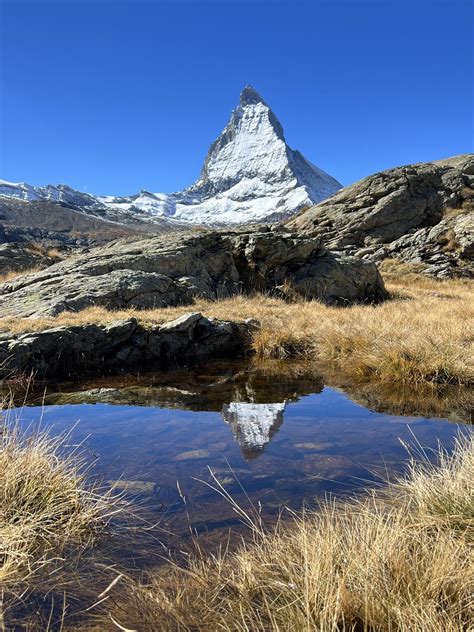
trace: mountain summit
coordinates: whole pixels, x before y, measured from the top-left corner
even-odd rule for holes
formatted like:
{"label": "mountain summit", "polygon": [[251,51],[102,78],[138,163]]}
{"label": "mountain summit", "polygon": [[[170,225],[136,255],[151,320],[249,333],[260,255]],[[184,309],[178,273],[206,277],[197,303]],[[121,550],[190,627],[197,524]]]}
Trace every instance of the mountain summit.
{"label": "mountain summit", "polygon": [[274,113],[255,89],[248,85],[241,91],[239,105],[233,111],[226,127],[210,147],[198,180],[184,191],[168,194],[143,191],[130,197],[98,196],[83,195],[66,187],[32,187],[28,185],[0,182],[0,196],[32,200],[58,198],[63,202],[67,198],[74,198],[74,202],[84,213],[97,215],[98,211],[106,219],[127,224],[134,220],[152,223],[165,219],[197,224],[235,224],[284,219],[305,207],[321,201],[335,193],[341,186],[336,180],[307,160],[301,153],[290,148],[286,143],[282,126]]}
{"label": "mountain summit", "polygon": [[336,180],[307,161],[300,152],[292,150],[286,143],[282,126],[274,113],[252,86],[246,86],[241,93],[239,106],[233,111],[226,127],[209,149],[199,179],[176,199],[175,217],[187,221],[205,223],[240,223],[288,217],[303,207],[324,199],[336,192],[341,186]]}
{"label": "mountain summit", "polygon": [[243,106],[258,103],[262,103],[266,105],[263,99],[260,95],[251,85],[247,84],[242,91],[240,95],[240,105]]}

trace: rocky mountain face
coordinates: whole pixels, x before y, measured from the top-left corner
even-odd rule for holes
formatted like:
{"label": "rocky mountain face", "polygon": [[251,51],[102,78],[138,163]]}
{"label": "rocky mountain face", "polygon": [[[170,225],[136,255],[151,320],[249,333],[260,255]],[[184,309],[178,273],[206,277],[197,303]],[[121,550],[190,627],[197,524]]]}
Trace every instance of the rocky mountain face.
{"label": "rocky mountain face", "polygon": [[0,315],[36,316],[56,315],[64,311],[77,311],[90,306],[101,305],[111,309],[134,307],[139,309],[191,304],[197,296],[212,299],[259,291],[268,292],[275,295],[318,299],[330,304],[347,304],[357,302],[377,302],[388,296],[375,264],[354,258],[337,256],[325,250],[317,239],[260,227],[260,229],[222,232],[182,233],[133,241],[115,242],[69,258],[40,272],[26,275],[0,285]]}
{"label": "rocky mountain face", "polygon": [[257,92],[248,85],[241,93],[239,106],[234,110],[226,127],[210,148],[199,178],[193,185],[172,199],[175,205],[173,216],[177,219],[205,224],[234,224],[283,219],[291,215],[304,206],[324,199],[342,187],[335,179],[306,160],[303,155],[287,146],[282,127],[276,116]]}
{"label": "rocky mountain face", "polygon": [[[22,183],[13,183],[0,180],[0,202],[10,214],[32,208],[36,213],[49,215],[48,224],[54,221],[57,229],[72,232],[71,217],[64,217],[66,210],[100,223],[94,229],[113,232],[127,227],[134,230],[159,232],[166,229],[178,229],[184,224],[220,225],[249,223],[287,218],[303,207],[320,201],[337,191],[341,185],[333,178],[304,158],[301,153],[288,147],[284,137],[282,126],[270,108],[252,87],[248,86],[241,93],[239,106],[234,110],[226,127],[210,148],[198,180],[184,191],[170,194],[143,191],[128,197],[93,195],[77,191],[66,185],[37,187]],[[30,217],[30,228],[44,227],[39,218]],[[88,226],[82,226],[79,232],[87,232]]]}
{"label": "rocky mountain face", "polygon": [[439,277],[473,275],[474,235],[474,154],[459,156],[440,161],[403,166],[375,174],[341,190],[330,198],[306,210],[289,221],[285,227],[300,234],[321,238],[329,249],[375,261],[380,261],[386,258],[395,258],[405,262],[420,264],[425,273]]}

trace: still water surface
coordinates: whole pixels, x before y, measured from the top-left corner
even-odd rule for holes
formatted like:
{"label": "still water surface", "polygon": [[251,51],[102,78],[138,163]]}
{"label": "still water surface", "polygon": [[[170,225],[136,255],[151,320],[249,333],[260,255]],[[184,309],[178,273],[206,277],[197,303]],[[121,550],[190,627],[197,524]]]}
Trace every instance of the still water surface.
{"label": "still water surface", "polygon": [[339,390],[325,386],[321,378],[266,374],[241,364],[228,366],[216,363],[204,369],[146,376],[97,380],[80,384],[49,387],[43,403],[22,407],[21,418],[24,424],[40,422],[56,433],[73,429],[71,443],[82,441],[95,463],[93,472],[106,481],[115,481],[159,519],[161,525],[176,533],[187,532],[190,524],[197,533],[238,524],[238,519],[230,504],[204,482],[212,482],[210,471],[237,502],[247,507],[252,504],[267,516],[277,515],[283,506],[297,509],[326,493],[347,493],[385,479],[388,472],[400,471],[408,456],[403,443],[417,442],[426,448],[436,448],[439,441],[448,448],[463,425],[441,418],[389,414],[364,407]]}

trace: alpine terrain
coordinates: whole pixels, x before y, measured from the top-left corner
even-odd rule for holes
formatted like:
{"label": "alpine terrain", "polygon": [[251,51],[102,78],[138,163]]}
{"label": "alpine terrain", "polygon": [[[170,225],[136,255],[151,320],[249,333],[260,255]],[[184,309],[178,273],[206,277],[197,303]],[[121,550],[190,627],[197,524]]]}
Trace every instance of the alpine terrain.
{"label": "alpine terrain", "polygon": [[[301,209],[323,200],[342,187],[336,180],[310,162],[299,152],[290,148],[286,143],[282,127],[276,116],[258,93],[250,86],[246,86],[241,93],[239,106],[233,111],[226,127],[210,148],[197,181],[188,188],[180,192],[169,194],[144,191],[128,197],[102,196],[83,193],[64,185],[37,187],[22,183],[12,183],[0,179],[0,202],[6,204],[10,200],[38,206],[45,203],[56,204],[94,218],[139,229],[162,229],[165,223],[178,224],[185,223],[210,225],[247,223],[288,218]],[[49,206],[50,212],[54,212],[54,206]]]}

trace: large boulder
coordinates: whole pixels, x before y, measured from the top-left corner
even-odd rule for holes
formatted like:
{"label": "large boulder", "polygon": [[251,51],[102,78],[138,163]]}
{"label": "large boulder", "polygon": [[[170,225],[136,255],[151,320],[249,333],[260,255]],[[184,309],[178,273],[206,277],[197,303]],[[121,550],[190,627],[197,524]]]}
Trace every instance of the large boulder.
{"label": "large boulder", "polygon": [[322,238],[329,249],[375,261],[380,261],[385,258],[397,258],[403,261],[425,264],[425,272],[435,276],[471,276],[474,272],[472,261],[474,250],[474,155],[468,154],[439,161],[399,167],[375,174],[341,190],[330,198],[306,210],[289,221],[285,227],[305,235]]}
{"label": "large boulder", "polygon": [[22,317],[56,315],[64,311],[77,311],[96,305],[117,309],[133,307],[140,309],[191,304],[197,296],[211,300],[243,293],[249,294],[256,291],[318,299],[330,304],[344,304],[358,302],[377,302],[387,297],[383,282],[374,264],[357,259],[334,255],[322,247],[318,239],[265,228],[253,230],[176,234],[133,241],[116,242],[70,258],[43,271],[0,285],[0,316],[17,315]]}

